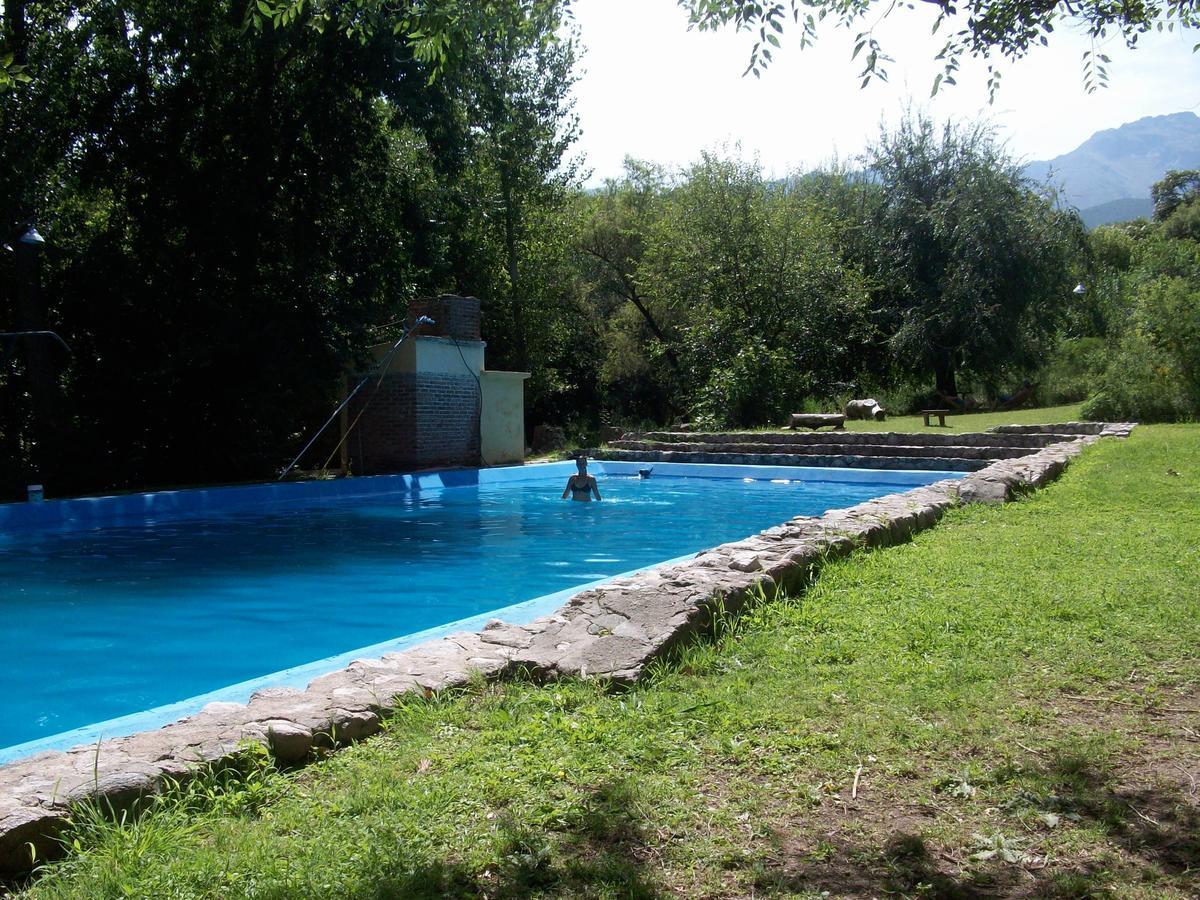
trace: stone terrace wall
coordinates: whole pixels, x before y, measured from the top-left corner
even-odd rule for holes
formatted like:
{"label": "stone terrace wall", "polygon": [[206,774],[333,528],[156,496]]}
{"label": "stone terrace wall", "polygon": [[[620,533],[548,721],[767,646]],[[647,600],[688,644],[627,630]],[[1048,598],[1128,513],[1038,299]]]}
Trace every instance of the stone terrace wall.
{"label": "stone terrace wall", "polygon": [[1100,435],[1106,430],[1127,426],[1132,427],[1130,423],[1071,422],[1067,423],[1035,425],[998,425],[988,430],[996,434],[1049,435]]}
{"label": "stone terrace wall", "polygon": [[705,433],[691,432],[630,432],[622,435],[621,440],[634,440],[664,442],[684,442],[718,444],[733,443],[757,443],[800,446],[838,444],[857,445],[954,447],[973,446],[1005,447],[1039,449],[1062,440],[1061,434],[1039,433],[1008,433],[984,432],[953,434],[934,432],[860,432],[835,430],[823,432],[742,432]]}
{"label": "stone terrace wall", "polygon": [[809,466],[840,468],[910,469],[928,471],[975,471],[989,465],[988,459],[969,459],[959,456],[907,456],[900,457],[831,452],[827,455],[807,453],[799,454],[778,450],[757,453],[704,450],[690,451],[666,450],[639,450],[621,448],[586,450],[586,456],[601,460],[624,460],[653,463],[662,462],[741,465]]}
{"label": "stone terrace wall", "polygon": [[[315,679],[305,690],[273,689],[257,692],[247,704],[213,703],[195,715],[159,729],[60,752],[47,752],[0,768],[0,872],[30,869],[29,843],[43,860],[58,848],[54,841],[72,801],[95,797],[122,808],[161,788],[165,778],[184,778],[197,767],[234,755],[244,740],[265,743],[282,764],[303,762],[315,747],[357,740],[377,732],[399,696],[412,691],[434,691],[464,684],[475,672],[492,679],[525,672],[536,678],[595,677],[627,682],[639,678],[648,663],[709,624],[718,608],[735,612],[761,593],[804,584],[824,561],[859,548],[891,545],[933,525],[950,507],[969,502],[1001,503],[1020,491],[1052,481],[1097,435],[1087,435],[1017,459],[999,461],[958,481],[943,481],[815,517],[797,517],[757,535],[702,552],[693,559],[613,581],[574,596],[556,612],[523,626],[493,621],[480,634],[460,633],[377,659],[357,660],[346,668]],[[1104,435],[1127,436],[1130,426],[1102,430]]]}

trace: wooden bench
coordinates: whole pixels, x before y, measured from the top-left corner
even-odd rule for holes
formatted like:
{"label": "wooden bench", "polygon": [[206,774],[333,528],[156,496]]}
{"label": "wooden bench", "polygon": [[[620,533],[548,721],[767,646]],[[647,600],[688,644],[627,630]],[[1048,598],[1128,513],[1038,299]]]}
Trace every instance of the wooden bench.
{"label": "wooden bench", "polygon": [[925,427],[931,427],[931,417],[936,416],[938,419],[938,425],[944,427],[945,425],[945,416],[952,412],[948,409],[929,409],[920,411],[923,417]]}
{"label": "wooden bench", "polygon": [[792,413],[787,428],[792,429],[804,427],[814,430],[827,426],[837,429],[843,429],[846,416],[842,414],[814,414]]}

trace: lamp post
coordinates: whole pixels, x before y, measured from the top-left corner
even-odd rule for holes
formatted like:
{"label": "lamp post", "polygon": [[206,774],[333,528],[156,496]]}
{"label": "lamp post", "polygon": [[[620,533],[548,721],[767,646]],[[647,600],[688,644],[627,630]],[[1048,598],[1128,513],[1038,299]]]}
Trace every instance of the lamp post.
{"label": "lamp post", "polygon": [[[26,340],[24,344],[27,380],[31,406],[31,419],[27,433],[28,451],[27,485],[30,498],[40,498],[47,444],[54,432],[53,410],[54,374],[46,342],[38,340]],[[16,258],[17,284],[17,321],[19,329],[27,331],[45,330],[45,311],[41,294],[41,256],[46,242],[33,223],[28,223],[12,248]]]}

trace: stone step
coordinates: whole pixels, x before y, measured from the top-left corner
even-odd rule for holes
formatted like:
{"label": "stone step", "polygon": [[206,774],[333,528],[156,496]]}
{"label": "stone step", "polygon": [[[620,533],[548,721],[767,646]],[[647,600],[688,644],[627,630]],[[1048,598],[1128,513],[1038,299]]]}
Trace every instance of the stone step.
{"label": "stone step", "polygon": [[797,466],[813,467],[956,471],[976,471],[992,464],[992,460],[955,457],[873,456],[858,454],[821,455],[781,452],[757,454],[718,452],[690,452],[651,450],[594,449],[588,451],[588,456],[598,460],[618,460],[636,462],[669,462],[738,465]]}
{"label": "stone step", "polygon": [[1105,429],[1107,423],[1095,422],[1071,422],[1067,423],[1022,425],[998,425],[988,430],[992,433],[1010,435],[1098,435]]}
{"label": "stone step", "polygon": [[666,442],[625,439],[609,443],[610,448],[616,450],[751,454],[757,455],[782,453],[806,456],[856,455],[878,457],[882,456],[930,458],[937,457],[990,460],[1016,458],[1037,452],[1037,448],[984,446],[940,446],[822,443],[807,444],[743,443]]}
{"label": "stone step", "polygon": [[948,434],[933,432],[791,432],[676,432],[653,431],[644,433],[630,432],[622,436],[626,440],[641,440],[665,443],[754,443],[787,445],[852,444],[957,447],[965,446],[1016,447],[1039,449],[1064,439],[1061,435],[1046,433],[1020,433],[1014,434],[985,432],[956,434]]}

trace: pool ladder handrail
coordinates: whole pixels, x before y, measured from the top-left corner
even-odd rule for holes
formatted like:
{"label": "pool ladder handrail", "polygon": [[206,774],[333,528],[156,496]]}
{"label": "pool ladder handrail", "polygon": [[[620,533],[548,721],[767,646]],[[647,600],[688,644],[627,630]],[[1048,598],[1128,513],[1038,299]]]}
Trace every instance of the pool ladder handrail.
{"label": "pool ladder handrail", "polygon": [[[364,376],[355,387],[337,407],[326,421],[317,431],[300,452],[282,472],[276,480],[281,481],[288,476],[298,463],[329,426],[333,423],[366,383],[378,374],[377,388],[382,381],[394,356],[404,342],[416,328],[425,325],[431,326],[437,324],[430,317],[422,315],[417,318],[412,327],[405,331],[373,369]],[[347,429],[347,434],[342,437],[343,442],[351,429]]]}

